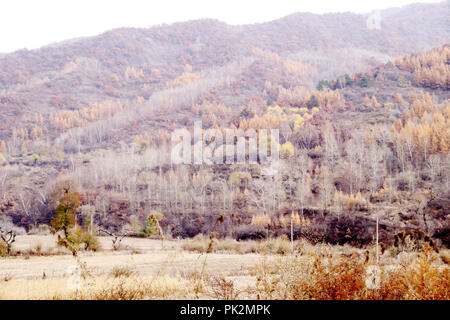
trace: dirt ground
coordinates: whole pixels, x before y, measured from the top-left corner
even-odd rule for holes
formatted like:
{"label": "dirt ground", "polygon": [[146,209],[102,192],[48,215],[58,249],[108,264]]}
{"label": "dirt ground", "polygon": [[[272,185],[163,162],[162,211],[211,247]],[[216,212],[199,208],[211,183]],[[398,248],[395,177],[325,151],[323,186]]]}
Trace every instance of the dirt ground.
{"label": "dirt ground", "polygon": [[[107,276],[114,268],[126,267],[142,277],[163,275],[170,277],[181,278],[200,271],[204,264],[204,272],[212,275],[223,276],[233,280],[238,286],[244,288],[256,280],[250,273],[262,258],[257,254],[212,253],[207,255],[183,250],[181,241],[164,241],[164,249],[160,240],[129,238],[124,238],[122,242],[122,249],[118,251],[112,251],[111,237],[99,237],[102,249],[97,252],[88,252],[79,254],[79,261],[85,264],[91,275],[98,277]],[[0,259],[0,299],[28,297],[33,297],[32,291],[42,285],[44,278],[46,285],[52,282],[56,283],[50,287],[58,286],[60,281],[68,277],[72,269],[78,265],[76,259],[69,254],[64,254],[63,249],[57,247],[55,236],[48,236],[29,235],[25,236],[18,236],[16,241],[13,245],[14,250],[23,252],[22,255]],[[38,248],[43,252],[52,252],[56,255],[46,256],[25,255],[25,251]],[[26,291],[14,292],[18,287],[22,288]]]}
{"label": "dirt ground", "polygon": [[[277,239],[258,244],[260,249],[247,252],[256,244],[251,242],[236,243],[224,241],[216,247],[216,253],[202,254],[192,250],[199,248],[202,253],[208,245],[208,239],[165,241],[135,238],[123,238],[121,250],[113,251],[111,237],[99,237],[101,249],[96,252],[79,252],[79,256],[75,258],[67,251],[56,245],[56,238],[52,236],[27,235],[17,237],[17,241],[13,244],[13,256],[0,259],[0,299],[240,299],[255,299],[261,294],[272,300],[271,285],[277,286],[278,277],[275,282],[270,282],[270,276],[275,269],[285,282],[293,277],[299,281],[310,278],[304,276],[312,266],[311,261],[316,257],[351,257],[358,263],[368,260],[369,267],[376,262],[376,250],[372,247],[369,252],[347,246],[333,246],[322,244],[313,245],[301,242],[297,243],[298,247],[295,255],[277,253],[281,247],[283,253],[290,249],[289,240]],[[423,262],[418,251],[401,252],[394,256],[388,249],[375,264],[385,272],[393,272],[399,268],[405,268],[412,264],[416,266]],[[432,251],[428,260],[430,264],[428,270],[433,270],[434,274],[448,270],[449,250],[442,250],[439,254]],[[439,276],[439,281],[428,275],[430,286],[445,293],[448,288],[439,287],[446,278],[444,274]],[[273,245],[272,251],[264,251],[265,246]],[[276,287],[281,291],[279,298],[283,298],[281,287]],[[79,286],[73,286],[73,281],[78,281]],[[415,274],[417,266],[409,271]],[[417,292],[405,298],[416,297]]]}
{"label": "dirt ground", "polygon": [[[164,249],[161,248],[161,241],[149,239],[124,238],[122,243],[125,250],[115,251],[110,251],[111,243],[111,238],[105,237],[99,237],[103,249],[98,252],[81,253],[80,258],[94,274],[103,274],[108,273],[115,267],[127,266],[132,268],[141,275],[151,275],[158,272],[170,273],[193,272],[202,267],[206,255],[185,251],[181,247],[181,243],[176,241],[164,241]],[[0,277],[10,276],[15,279],[29,279],[42,277],[45,272],[45,277],[58,277],[63,276],[68,268],[76,263],[72,255],[58,255],[54,256],[23,256],[0,259]],[[260,256],[256,254],[227,254],[211,253],[206,259],[205,271],[209,273],[224,273],[228,275],[239,275],[245,273],[259,261]],[[53,249],[63,251],[57,248],[55,238],[51,236],[36,236],[18,236],[13,248],[17,250],[26,250],[40,244],[43,252]]]}

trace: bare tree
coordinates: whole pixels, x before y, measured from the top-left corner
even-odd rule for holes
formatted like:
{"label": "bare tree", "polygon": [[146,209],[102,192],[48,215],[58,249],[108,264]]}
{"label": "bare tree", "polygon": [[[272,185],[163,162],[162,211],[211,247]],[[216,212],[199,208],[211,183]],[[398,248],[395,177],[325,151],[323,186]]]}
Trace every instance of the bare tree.
{"label": "bare tree", "polygon": [[26,216],[32,221],[35,226],[37,222],[36,211],[33,202],[35,197],[31,194],[25,194],[25,189],[23,192],[19,193],[19,198],[22,209]]}
{"label": "bare tree", "polygon": [[8,256],[11,252],[11,248],[12,244],[13,243],[15,242],[16,233],[12,230],[6,231],[3,231],[0,227],[0,237],[7,247],[7,252]]}
{"label": "bare tree", "polygon": [[127,237],[127,234],[119,234],[113,233],[103,229],[99,229],[99,231],[104,233],[112,237],[111,241],[112,241],[113,246],[113,250],[118,250],[120,247],[121,242],[126,235]]}

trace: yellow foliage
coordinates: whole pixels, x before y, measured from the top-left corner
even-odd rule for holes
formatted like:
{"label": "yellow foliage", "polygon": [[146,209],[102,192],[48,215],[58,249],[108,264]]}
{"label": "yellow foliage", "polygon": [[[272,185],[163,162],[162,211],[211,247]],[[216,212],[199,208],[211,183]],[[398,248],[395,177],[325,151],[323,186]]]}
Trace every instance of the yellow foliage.
{"label": "yellow foliage", "polygon": [[259,214],[261,215],[256,215],[252,216],[252,219],[251,224],[254,225],[262,227],[266,227],[270,225],[271,225],[271,219],[269,215],[267,214]]}
{"label": "yellow foliage", "polygon": [[294,154],[294,147],[291,142],[287,141],[289,142],[284,143],[281,147],[281,156],[283,159],[287,159],[291,158]]}
{"label": "yellow foliage", "polygon": [[277,106],[269,106],[267,109],[267,113],[271,115],[281,116],[283,114],[283,110],[280,106],[276,105]]}
{"label": "yellow foliage", "polygon": [[250,182],[252,181],[252,177],[250,173],[237,171],[238,172],[232,172],[230,175],[229,180],[232,184],[239,185],[245,181],[246,182]]}

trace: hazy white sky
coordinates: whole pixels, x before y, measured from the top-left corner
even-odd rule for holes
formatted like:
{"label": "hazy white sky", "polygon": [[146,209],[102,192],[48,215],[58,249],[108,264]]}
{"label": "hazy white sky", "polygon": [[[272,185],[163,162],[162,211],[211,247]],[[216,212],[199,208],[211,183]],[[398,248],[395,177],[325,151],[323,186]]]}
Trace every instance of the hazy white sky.
{"label": "hazy white sky", "polygon": [[401,6],[417,2],[441,2],[442,0],[269,0],[165,0],[154,1],[119,0],[2,0],[0,6],[0,52],[9,52],[23,48],[33,49],[51,43],[77,37],[95,35],[114,28],[123,27],[148,27],[158,24],[204,18],[214,18],[232,24],[243,24],[268,21],[296,12],[308,12],[319,13],[352,11],[358,13],[365,13],[374,10]]}

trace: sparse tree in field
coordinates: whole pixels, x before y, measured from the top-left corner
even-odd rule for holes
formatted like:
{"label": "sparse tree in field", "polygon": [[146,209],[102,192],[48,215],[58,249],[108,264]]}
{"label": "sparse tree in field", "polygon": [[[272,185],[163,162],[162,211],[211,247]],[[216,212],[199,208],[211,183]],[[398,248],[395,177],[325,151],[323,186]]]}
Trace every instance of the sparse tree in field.
{"label": "sparse tree in field", "polygon": [[104,229],[99,229],[99,231],[104,233],[112,237],[111,242],[112,240],[113,250],[117,251],[120,247],[121,242],[126,235],[127,235],[126,233],[122,234],[117,234]]}
{"label": "sparse tree in field", "polygon": [[[3,241],[6,246],[6,254],[10,256],[12,243],[14,243],[15,242],[16,234],[13,230],[5,231],[0,228],[0,240]],[[1,255],[1,251],[0,253]]]}
{"label": "sparse tree in field", "polygon": [[164,240],[165,238],[163,230],[159,222],[160,221],[164,218],[164,215],[160,213],[153,211],[153,213],[152,211],[147,219],[148,223],[149,223],[155,226],[159,235],[161,242],[162,248],[164,248]]}
{"label": "sparse tree in field", "polygon": [[71,185],[67,180],[61,184],[56,186],[62,188],[62,190],[54,189],[54,194],[62,194],[55,209],[55,215],[51,221],[52,227],[51,229],[53,233],[63,232],[63,236],[58,234],[58,244],[67,248],[72,251],[72,252],[75,257],[77,249],[75,246],[74,240],[71,236],[70,230],[75,226],[76,221],[74,213],[75,213],[80,204],[80,195],[76,192],[72,191],[67,187]]}
{"label": "sparse tree in field", "polygon": [[154,211],[152,211],[147,218],[145,223],[141,229],[140,231],[143,236],[148,237],[155,234],[159,234],[163,246],[164,237],[164,234],[162,229],[159,223],[164,217],[165,216],[161,213]]}

